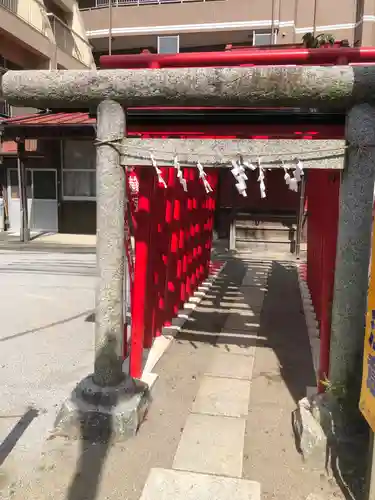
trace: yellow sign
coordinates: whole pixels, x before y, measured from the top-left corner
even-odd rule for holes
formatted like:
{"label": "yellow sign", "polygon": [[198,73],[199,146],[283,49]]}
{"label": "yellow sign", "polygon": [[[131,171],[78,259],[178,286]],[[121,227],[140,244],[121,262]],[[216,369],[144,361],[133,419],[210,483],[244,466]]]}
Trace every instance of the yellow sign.
{"label": "yellow sign", "polygon": [[363,364],[362,385],[360,403],[360,410],[367,421],[373,432],[375,432],[375,230],[373,230],[372,241],[372,250],[370,274],[370,279],[368,293],[364,350]]}

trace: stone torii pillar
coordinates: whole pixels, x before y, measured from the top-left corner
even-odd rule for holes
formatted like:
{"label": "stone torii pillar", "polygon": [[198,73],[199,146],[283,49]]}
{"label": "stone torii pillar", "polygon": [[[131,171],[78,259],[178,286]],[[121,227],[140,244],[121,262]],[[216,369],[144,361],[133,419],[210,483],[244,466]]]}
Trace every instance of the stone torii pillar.
{"label": "stone torii pillar", "polygon": [[[119,107],[156,106],[185,106],[282,107],[318,108],[323,111],[345,112],[357,105],[375,105],[375,66],[289,67],[184,68],[155,70],[9,71],[3,76],[0,94],[12,104],[41,108],[82,109],[100,105],[98,120],[98,139],[105,142],[112,133],[115,140],[123,136],[123,116]],[[147,398],[147,390],[127,377],[122,378],[119,367],[119,352],[121,312],[119,306],[123,296],[119,284],[123,277],[123,225],[117,210],[123,206],[125,194],[119,172],[119,157],[112,145],[101,143],[98,150],[98,238],[97,255],[101,280],[97,290],[96,350],[95,373],[81,382],[61,411],[57,424],[68,434],[81,430],[111,427],[117,436],[134,433],[144,411]],[[363,277],[368,268],[370,218],[367,214],[370,203],[370,188],[363,185],[374,178],[371,174],[358,178],[354,176],[355,160],[349,153],[348,181],[343,183],[341,206],[356,208],[348,186],[353,186],[360,196],[366,214],[360,220],[366,234],[363,244],[350,247],[350,235],[359,235],[355,226],[358,222],[357,217],[350,217],[341,210],[340,217],[341,231],[338,246],[338,281],[346,278],[348,274],[361,276],[352,283],[365,286]],[[345,355],[337,354],[342,338],[343,326],[334,320],[334,337],[331,358],[338,360],[334,370],[345,381],[353,365],[352,352],[345,348]],[[355,297],[355,290],[349,294],[343,286],[335,286],[334,311],[352,311],[358,307],[355,324],[359,326],[358,316],[364,315],[363,302]],[[373,137],[374,120],[365,118],[360,135]],[[353,110],[348,123],[354,138],[357,121]],[[368,172],[362,160],[358,164],[360,173]],[[343,257],[346,262],[353,261],[349,267],[339,262]],[[370,156],[368,168],[373,168],[374,157]],[[114,185],[109,183],[109,172],[113,173]]]}
{"label": "stone torii pillar", "polygon": [[375,107],[365,103],[354,107],[348,111],[346,125],[346,137],[348,145],[345,167],[343,172],[340,193],[339,225],[332,314],[329,379],[334,386],[348,388],[349,383],[353,385],[352,389],[357,392],[360,388],[368,283],[368,273],[371,248],[371,237],[375,168]]}
{"label": "stone torii pillar", "polygon": [[95,352],[94,373],[82,380],[62,407],[57,417],[55,425],[55,433],[73,437],[87,438],[94,440],[124,439],[136,433],[147,409],[149,398],[147,386],[123,373],[122,364],[124,319],[123,314],[125,269],[124,260],[125,248],[124,233],[126,194],[125,170],[120,163],[120,154],[121,142],[125,134],[125,114],[122,106],[113,100],[104,100],[99,105],[97,111],[97,137],[96,186],[97,208],[97,266],[98,278],[96,292],[95,321]]}

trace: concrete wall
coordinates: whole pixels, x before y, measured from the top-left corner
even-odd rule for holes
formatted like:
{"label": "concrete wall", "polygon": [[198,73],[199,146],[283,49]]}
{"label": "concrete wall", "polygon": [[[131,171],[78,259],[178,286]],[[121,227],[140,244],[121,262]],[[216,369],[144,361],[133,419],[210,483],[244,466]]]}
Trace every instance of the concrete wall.
{"label": "concrete wall", "polygon": [[46,8],[41,0],[12,0],[6,4],[7,8],[0,5],[0,55],[26,69],[39,68],[47,69],[61,67],[68,69],[81,69],[94,66],[91,48],[87,41],[85,31],[79,10],[76,1],[72,11],[69,16],[71,26],[66,26],[58,21],[56,17],[48,17]]}
{"label": "concrete wall", "polygon": [[[375,3],[371,0],[330,0],[329,2],[321,0],[227,0],[184,2],[175,1],[177,3],[146,5],[128,5],[113,8],[112,27],[116,45],[121,46],[120,39],[138,36],[146,37],[167,34],[199,33],[202,41],[201,45],[205,45],[204,38],[208,32],[233,31],[245,31],[249,37],[251,29],[270,30],[272,26],[279,30],[278,43],[292,43],[300,42],[304,33],[311,31],[331,33],[338,39],[347,39],[353,44],[359,34],[364,45],[375,45],[373,29],[375,22]],[[96,0],[85,0],[80,2],[83,18],[89,38],[93,40],[105,38],[108,34],[109,17],[107,8],[92,8]],[[228,38],[226,43],[232,42]]]}

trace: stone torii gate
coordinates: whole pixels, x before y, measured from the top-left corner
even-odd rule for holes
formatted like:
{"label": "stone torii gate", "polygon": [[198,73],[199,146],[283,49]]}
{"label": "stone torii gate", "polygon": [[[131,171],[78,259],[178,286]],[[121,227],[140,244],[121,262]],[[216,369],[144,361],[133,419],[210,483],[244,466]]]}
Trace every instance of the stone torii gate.
{"label": "stone torii gate", "polygon": [[[332,319],[331,361],[329,378],[333,384],[346,384],[357,368],[356,361],[362,350],[366,303],[375,169],[375,66],[337,67],[284,67],[188,68],[152,70],[52,71],[8,71],[3,77],[0,95],[11,104],[44,108],[97,108],[97,262],[99,277],[96,298],[96,315],[95,334],[96,346],[94,374],[81,382],[61,410],[56,427],[69,435],[85,429],[101,429],[110,423],[112,433],[120,438],[135,433],[143,417],[148,401],[147,387],[122,374],[121,346],[123,334],[124,230],[124,206],[126,201],[125,176],[119,151],[120,144],[126,150],[126,108],[141,106],[185,106],[282,107],[317,108],[328,111],[345,112],[347,117],[346,131],[347,149],[341,187],[339,228]],[[241,150],[251,149],[251,141],[243,140],[241,146]],[[225,140],[221,148],[229,148]],[[239,153],[232,149],[233,157]]]}

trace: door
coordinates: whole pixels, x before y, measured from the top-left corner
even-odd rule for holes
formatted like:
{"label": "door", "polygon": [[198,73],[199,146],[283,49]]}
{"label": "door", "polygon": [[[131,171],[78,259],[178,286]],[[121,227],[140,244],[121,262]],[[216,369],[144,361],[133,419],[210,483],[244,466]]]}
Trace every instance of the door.
{"label": "door", "polygon": [[29,209],[29,222],[31,231],[40,232],[58,232],[58,213],[57,190],[57,174],[55,169],[31,169],[32,179],[32,196],[31,205]]}
{"label": "door", "polygon": [[[26,169],[28,210],[29,226],[31,232],[58,232],[58,214],[57,191],[57,176],[56,169]],[[8,178],[9,221],[12,232],[19,232],[21,227],[19,190],[17,169],[9,169]]]}

